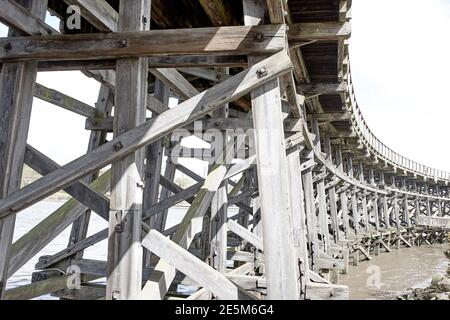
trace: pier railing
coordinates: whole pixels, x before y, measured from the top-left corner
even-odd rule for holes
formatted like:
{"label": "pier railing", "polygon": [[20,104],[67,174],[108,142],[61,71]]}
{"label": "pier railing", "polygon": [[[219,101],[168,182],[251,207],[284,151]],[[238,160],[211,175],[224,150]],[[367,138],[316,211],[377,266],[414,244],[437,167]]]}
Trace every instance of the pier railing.
{"label": "pier railing", "polygon": [[347,99],[347,106],[352,115],[352,123],[359,138],[368,149],[376,154],[378,158],[389,163],[395,167],[403,170],[411,172],[416,175],[422,175],[428,179],[436,181],[441,180],[446,182],[450,182],[450,172],[435,169],[419,163],[403,156],[393,150],[384,144],[381,140],[376,137],[367,124],[358,105],[356,98],[351,75],[351,71],[348,74]]}

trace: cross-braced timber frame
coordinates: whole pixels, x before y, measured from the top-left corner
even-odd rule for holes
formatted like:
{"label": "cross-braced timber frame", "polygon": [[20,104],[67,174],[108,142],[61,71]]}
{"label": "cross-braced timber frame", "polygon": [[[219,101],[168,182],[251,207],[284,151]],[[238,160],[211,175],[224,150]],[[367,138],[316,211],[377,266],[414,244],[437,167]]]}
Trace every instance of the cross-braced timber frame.
{"label": "cross-braced timber frame", "polygon": [[[339,284],[339,274],[347,273],[349,261],[356,264],[384,251],[442,241],[450,228],[449,173],[432,169],[405,158],[385,146],[368,128],[357,105],[351,77],[348,52],[352,1],[276,0],[246,0],[229,2],[224,0],[172,1],[150,0],[0,0],[0,20],[10,28],[9,37],[0,39],[0,298],[5,299],[29,299],[49,294],[68,299],[348,299],[348,288]],[[33,98],[42,99],[86,118],[86,129],[91,132],[87,154],[62,167],[26,142]],[[102,83],[95,107],[35,82],[38,71],[55,71],[78,70]],[[16,214],[62,189],[73,198],[13,243]],[[31,284],[6,290],[7,280],[70,225],[72,229],[67,249],[39,259]],[[180,142],[173,139],[178,129],[211,142],[207,129],[215,130],[223,143],[210,159],[203,150],[180,149]],[[58,31],[45,23],[46,10],[65,22],[69,6],[77,6],[82,17],[79,30],[69,30],[63,22]],[[210,160],[208,173],[202,177],[176,160],[187,156]],[[107,261],[83,259],[83,251],[107,238],[108,246]],[[166,228],[169,209],[183,201],[190,205],[180,224]],[[67,281],[71,275],[63,272],[72,266],[80,268],[82,288],[68,291]],[[20,189],[20,182],[24,163],[40,174],[42,178]],[[109,222],[108,228],[88,237],[91,212]],[[183,188],[174,181],[178,171],[196,181],[191,187]],[[182,294],[176,290],[180,283],[196,288],[193,294]],[[179,105],[169,109],[169,97],[178,98]],[[94,280],[106,277],[106,285],[92,284]],[[244,140],[229,134],[246,131]],[[239,209],[236,215],[229,214],[231,206]],[[107,141],[107,132],[113,132],[113,140]],[[199,136],[196,131],[198,123],[202,128]]]}

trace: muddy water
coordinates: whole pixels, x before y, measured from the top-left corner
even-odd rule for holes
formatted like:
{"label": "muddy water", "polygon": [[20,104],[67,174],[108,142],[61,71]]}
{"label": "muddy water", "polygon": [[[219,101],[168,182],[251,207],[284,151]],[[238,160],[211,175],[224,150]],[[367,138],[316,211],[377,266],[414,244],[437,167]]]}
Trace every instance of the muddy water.
{"label": "muddy water", "polygon": [[406,292],[408,288],[423,288],[429,285],[433,274],[446,272],[448,265],[448,259],[444,256],[443,252],[450,247],[448,244],[437,244],[436,245],[408,248],[403,248],[399,250],[394,249],[389,253],[382,253],[378,256],[374,256],[371,261],[361,262],[359,266],[350,266],[348,275],[341,275],[340,284],[346,285],[350,287],[350,300],[388,300],[395,299],[399,295]]}

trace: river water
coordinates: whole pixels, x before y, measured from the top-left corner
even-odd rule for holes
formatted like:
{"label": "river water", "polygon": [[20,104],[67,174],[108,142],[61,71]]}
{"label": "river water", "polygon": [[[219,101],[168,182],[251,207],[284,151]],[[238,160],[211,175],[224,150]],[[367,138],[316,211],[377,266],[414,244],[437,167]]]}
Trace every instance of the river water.
{"label": "river water", "polygon": [[[378,256],[374,256],[372,261],[362,262],[357,267],[349,266],[349,275],[341,275],[340,284],[350,286],[350,299],[394,299],[411,287],[427,287],[433,274],[446,271],[448,262],[443,253],[449,244],[409,248],[393,249],[391,253],[382,253]],[[39,257],[43,255],[52,255],[66,248],[70,234],[70,226],[57,237],[46,247],[12,276],[8,281],[7,288],[12,288],[30,283],[32,274]],[[18,239],[64,203],[60,201],[43,201],[19,213],[17,217],[14,241]],[[84,259],[106,260],[107,246],[107,241],[105,240],[85,250]],[[180,222],[186,211],[183,207],[170,208],[167,224],[168,228]],[[107,227],[107,222],[93,213],[87,235],[91,235]],[[54,299],[49,296],[45,296],[38,299]],[[233,207],[231,214],[235,213]],[[100,278],[100,283],[105,280]]]}
{"label": "river water", "polygon": [[358,266],[350,266],[349,271],[347,275],[341,275],[340,284],[350,286],[350,300],[391,300],[404,293],[406,293],[408,288],[424,288],[430,285],[431,281],[432,275],[438,273],[445,273],[448,267],[449,260],[444,255],[444,251],[449,248],[449,244],[433,244],[435,245],[408,248],[394,249],[389,253],[382,253],[377,256],[372,256],[373,260],[361,262]]}
{"label": "river water", "polygon": [[[52,255],[66,248],[69,240],[71,228],[70,226],[48,245],[29,261],[8,280],[7,289],[13,288],[31,283],[31,276],[35,269],[35,265],[38,261],[39,257],[45,255]],[[59,207],[64,204],[64,201],[43,201],[25,210],[17,215],[14,237],[14,242],[29,231],[40,222],[47,217]],[[85,250],[84,258],[88,259],[101,260],[106,261],[107,251],[107,241],[106,239]],[[174,207],[169,210],[167,222],[167,229],[179,223],[186,212],[186,208],[182,207]],[[108,227],[108,223],[97,215],[93,213],[91,216],[91,222],[89,225],[88,236],[92,235]],[[45,296],[38,299],[53,299],[49,296]],[[96,282],[104,282],[103,278]]]}

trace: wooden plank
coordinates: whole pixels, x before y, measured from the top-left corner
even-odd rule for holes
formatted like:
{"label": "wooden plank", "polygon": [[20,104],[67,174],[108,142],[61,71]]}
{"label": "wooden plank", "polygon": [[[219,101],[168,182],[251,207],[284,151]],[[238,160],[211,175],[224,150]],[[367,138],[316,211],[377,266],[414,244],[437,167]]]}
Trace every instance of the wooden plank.
{"label": "wooden plank", "polygon": [[306,286],[306,299],[311,300],[349,300],[349,287],[341,285],[334,285],[318,283],[308,283]]}
{"label": "wooden plank", "polygon": [[34,10],[30,15],[30,11],[13,0],[2,0],[1,3],[2,10],[0,12],[0,21],[9,26],[17,30],[21,30],[31,35],[50,34],[56,34],[59,32],[50,27],[42,21],[43,16]]}
{"label": "wooden plank", "polygon": [[[227,171],[227,165],[223,164],[216,164],[211,170],[204,182],[202,187],[186,213],[183,220],[177,228],[173,240],[179,245],[187,250],[196,236],[202,229],[203,220],[206,213],[211,204],[214,196],[221,185]],[[175,269],[163,260],[158,262],[150,278],[146,283],[139,297],[141,299],[162,300],[175,277]],[[234,145],[234,140],[227,143],[225,159],[233,155],[236,151],[230,146]]]}
{"label": "wooden plank", "polygon": [[338,22],[323,22],[319,23],[295,23],[290,25],[289,28],[288,37],[290,44],[300,41],[311,40],[340,40],[349,39],[351,34],[351,26],[350,22],[346,22],[342,23]]}
{"label": "wooden plank", "polygon": [[[89,184],[82,181],[78,181],[71,185],[70,185],[64,189],[67,193],[98,214],[106,220],[108,220],[109,214],[109,199],[102,193],[95,191],[95,189],[89,186]],[[44,176],[60,168],[60,166],[52,160],[31,146],[27,145],[26,149],[24,162],[31,168],[40,174]]]}
{"label": "wooden plank", "polygon": [[[178,228],[173,239],[176,243],[187,250],[196,236],[202,229],[202,224],[203,218],[211,203],[213,197],[220,185],[226,173],[226,166],[216,166],[210,173],[206,179],[202,187],[191,206],[188,210]],[[175,276],[175,269],[163,260],[158,262],[150,278],[146,283],[140,295],[141,299],[159,300],[163,299]]]}
{"label": "wooden plank", "polygon": [[88,118],[94,118],[99,115],[93,107],[78,100],[52,89],[50,89],[40,84],[36,84],[34,95],[37,98],[52,104],[58,106],[75,113]]}
{"label": "wooden plank", "polygon": [[[91,210],[86,210],[85,214],[84,214],[73,223],[68,245],[70,246],[86,238],[88,232],[90,217],[91,219]],[[112,90],[106,86],[101,85],[96,105],[96,112],[99,114],[111,114],[113,103]],[[97,131],[95,132],[91,132],[88,144],[87,152],[90,152],[106,142],[107,134],[105,131]],[[95,172],[95,173],[84,178],[82,182],[90,183],[97,178],[100,172]],[[76,253],[73,258],[78,259],[82,258],[84,252],[82,251]],[[103,217],[108,221],[109,219],[109,200],[107,211]],[[87,207],[91,209],[90,206]]]}
{"label": "wooden plank", "polygon": [[205,12],[207,14],[214,26],[226,26],[235,25],[239,24],[235,17],[232,13],[229,1],[225,0],[198,0]]}
{"label": "wooden plank", "polygon": [[[33,96],[37,72],[37,63],[31,62],[24,62],[20,63],[7,63],[3,64],[0,79],[0,199],[11,194],[20,188],[26,144],[28,134],[32,108]],[[5,219],[0,220],[0,300],[4,295],[4,291],[8,277],[8,267],[10,259],[10,252],[15,226],[15,215],[11,215]],[[35,2],[26,0],[22,2],[31,14],[35,15],[40,18],[44,16],[47,5],[46,1]],[[17,32],[10,30],[8,36],[13,37],[18,35]]]}
{"label": "wooden plank", "polygon": [[[60,276],[54,277],[48,279],[36,282],[26,285],[11,289],[6,291],[4,296],[4,300],[28,300],[61,290],[67,288],[68,283],[74,275],[64,275]],[[86,283],[100,278],[100,276],[82,275],[80,281],[82,283]]]}
{"label": "wooden plank", "polygon": [[167,85],[176,93],[180,95],[182,98],[187,99],[191,98],[199,94],[199,91],[175,69],[165,69],[161,68],[159,69],[150,69],[150,72]]}
{"label": "wooden plank", "polygon": [[[106,300],[125,300],[136,299],[142,287],[143,250],[140,245],[141,237],[143,186],[144,149],[138,149],[112,164],[111,192],[108,245]],[[134,129],[146,121],[146,99],[148,87],[148,65],[146,59],[142,58],[117,59],[116,76],[116,89],[114,111],[114,138],[119,137]],[[140,0],[131,2],[120,2],[118,31],[125,32],[144,32],[150,28],[150,24],[144,21],[150,21],[151,15],[151,3],[146,0]]]}
{"label": "wooden plank", "polygon": [[143,32],[94,33],[90,34],[19,37],[8,39],[0,39],[0,61],[11,60],[85,60],[119,58],[144,57],[162,55],[184,55],[191,54],[196,55],[239,54],[269,54],[279,52],[285,48],[286,30],[284,25],[263,25],[256,26],[217,27],[207,28],[141,31]]}
{"label": "wooden plank", "polygon": [[51,256],[45,258],[44,260],[42,257],[36,265],[36,269],[45,269],[57,263],[62,260],[75,254],[85,249],[90,247],[103,240],[107,239],[108,235],[108,228],[98,232],[93,235],[82,240]]}
{"label": "wooden plank", "polygon": [[348,88],[347,82],[343,82],[339,83],[322,83],[306,84],[302,84],[298,85],[298,88],[299,92],[306,94],[310,96],[314,96],[323,94],[342,93],[347,91],[347,86]]}
{"label": "wooden plank", "polygon": [[[116,160],[120,159],[145,145],[157,140],[178,128],[185,126],[189,123],[211,112],[229,102],[248,93],[254,88],[274,79],[287,72],[292,67],[289,57],[283,51],[263,61],[208,90],[182,103],[140,126],[107,143],[86,155],[81,157],[25,187],[11,195],[0,200],[0,219],[29,206],[61,189],[82,177],[103,167]],[[268,75],[261,76],[258,71],[264,68]]]}
{"label": "wooden plank", "polygon": [[[79,217],[85,212],[86,207],[76,200],[71,199],[43,220],[23,236],[13,243],[10,252],[10,258],[8,270],[8,276],[12,275],[24,265],[28,261],[43,249],[49,243],[54,239]],[[110,170],[92,183],[90,186],[100,193],[106,193],[109,189],[109,184],[111,176]]]}
{"label": "wooden plank", "polygon": [[227,223],[228,229],[243,239],[247,241],[253,245],[259,250],[264,250],[263,247],[263,240],[259,237],[254,234],[249,230],[243,227],[236,222],[230,219]]}
{"label": "wooden plank", "polygon": [[222,299],[229,300],[253,300],[254,298],[227,279],[225,275],[215,270],[193,255],[155,230],[151,230],[142,241],[142,245],[166,261],[172,266],[188,276],[201,285]]}

